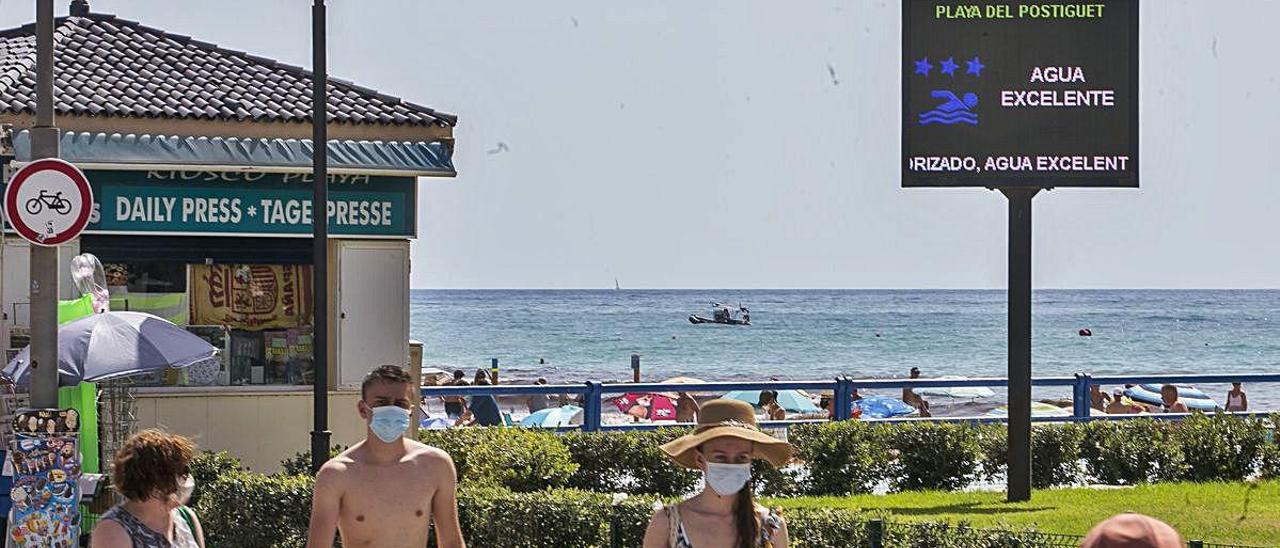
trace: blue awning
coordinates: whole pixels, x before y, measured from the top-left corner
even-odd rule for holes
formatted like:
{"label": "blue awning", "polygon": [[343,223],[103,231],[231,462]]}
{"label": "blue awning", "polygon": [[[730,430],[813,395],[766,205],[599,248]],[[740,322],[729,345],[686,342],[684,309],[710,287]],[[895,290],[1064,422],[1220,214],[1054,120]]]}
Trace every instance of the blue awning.
{"label": "blue awning", "polygon": [[[229,169],[297,169],[310,170],[312,166],[312,140],[306,139],[212,137],[201,137],[137,134],[65,132],[60,135],[60,157],[72,163],[104,166],[117,165],[162,166],[177,168],[185,166],[225,166]],[[452,163],[452,147],[447,142],[403,142],[330,140],[328,144],[329,169],[336,172],[383,173],[398,175],[451,177],[457,175]],[[30,132],[24,129],[14,134],[13,145],[17,161],[25,162],[30,160]]]}

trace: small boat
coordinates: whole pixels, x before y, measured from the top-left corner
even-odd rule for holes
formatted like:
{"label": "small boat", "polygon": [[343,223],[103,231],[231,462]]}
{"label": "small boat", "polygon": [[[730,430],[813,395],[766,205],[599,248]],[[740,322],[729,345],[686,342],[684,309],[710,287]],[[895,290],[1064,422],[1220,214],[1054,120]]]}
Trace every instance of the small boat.
{"label": "small boat", "polygon": [[748,309],[739,304],[736,311],[732,310],[728,306],[717,303],[712,303],[713,311],[713,318],[707,318],[694,314],[689,316],[689,322],[696,325],[701,324],[749,325],[750,325],[750,314]]}

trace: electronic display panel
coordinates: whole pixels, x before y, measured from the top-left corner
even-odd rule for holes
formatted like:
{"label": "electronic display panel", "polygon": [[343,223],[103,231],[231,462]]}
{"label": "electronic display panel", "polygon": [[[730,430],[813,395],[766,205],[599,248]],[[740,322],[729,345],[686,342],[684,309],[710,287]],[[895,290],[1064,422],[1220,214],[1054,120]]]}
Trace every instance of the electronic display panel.
{"label": "electronic display panel", "polygon": [[981,187],[1138,187],[1138,114],[1137,0],[1100,0],[1077,2],[1066,0],[903,0],[902,111],[902,187],[976,186]]}

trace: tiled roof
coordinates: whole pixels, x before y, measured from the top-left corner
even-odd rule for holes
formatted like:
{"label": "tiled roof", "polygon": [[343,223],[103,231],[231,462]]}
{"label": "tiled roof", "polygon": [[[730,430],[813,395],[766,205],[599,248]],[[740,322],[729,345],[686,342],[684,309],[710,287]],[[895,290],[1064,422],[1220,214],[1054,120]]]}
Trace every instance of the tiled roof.
{"label": "tiled roof", "polygon": [[[60,17],[56,23],[55,97],[57,114],[269,122],[311,122],[311,75],[308,70],[222,47],[105,14],[89,13],[83,16]],[[331,123],[378,124],[405,126],[455,126],[457,117],[330,77],[329,88],[329,119]],[[34,113],[35,61],[35,26],[31,24],[0,32],[0,113]]]}

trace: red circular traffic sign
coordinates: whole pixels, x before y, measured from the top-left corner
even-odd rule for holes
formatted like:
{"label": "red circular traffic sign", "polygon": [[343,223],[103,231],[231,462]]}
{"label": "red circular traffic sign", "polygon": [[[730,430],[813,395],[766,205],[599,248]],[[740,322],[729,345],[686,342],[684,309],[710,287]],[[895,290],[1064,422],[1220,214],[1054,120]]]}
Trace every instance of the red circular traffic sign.
{"label": "red circular traffic sign", "polygon": [[92,190],[86,177],[77,167],[63,160],[50,158],[37,160],[27,164],[14,174],[5,190],[3,204],[6,217],[13,229],[23,238],[36,245],[57,246],[77,237],[87,226],[93,206]]}

